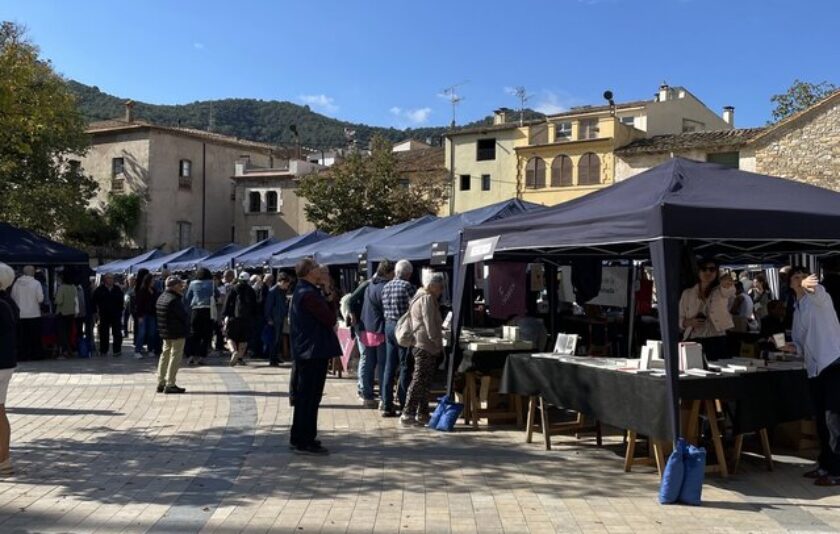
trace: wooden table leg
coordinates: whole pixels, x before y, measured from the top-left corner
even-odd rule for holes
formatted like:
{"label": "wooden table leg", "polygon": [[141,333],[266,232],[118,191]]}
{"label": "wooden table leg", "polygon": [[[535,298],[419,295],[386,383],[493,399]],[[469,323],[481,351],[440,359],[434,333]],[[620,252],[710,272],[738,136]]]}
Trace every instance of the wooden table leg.
{"label": "wooden table leg", "polygon": [[655,440],[653,443],[653,449],[659,476],[662,477],[664,471],[665,465],[664,447],[662,442]]}
{"label": "wooden table leg", "polygon": [[687,442],[697,446],[699,437],[699,418],[701,406],[701,401],[695,400],[691,402],[691,407],[689,412],[686,436]]}
{"label": "wooden table leg", "polygon": [[739,464],[742,451],[744,435],[740,434],[736,436],[735,440],[732,454],[733,454],[732,466],[731,473],[734,475],[737,471]]}
{"label": "wooden table leg", "polygon": [[767,464],[768,471],[773,471],[773,462],[768,433],[766,428],[763,428],[758,431],[762,447]]}
{"label": "wooden table leg", "polygon": [[522,400],[522,396],[516,394],[512,394],[513,400],[513,406],[516,413],[516,420],[517,428],[521,428],[523,423],[522,415],[523,409]]}
{"label": "wooden table leg", "polygon": [[711,400],[706,400],[706,409],[712,434],[712,438],[718,463],[718,468],[721,475],[724,478],[728,477],[728,470],[727,468],[725,454],[722,442],[721,435],[717,420],[717,412],[715,409],[715,401]]}
{"label": "wooden table leg", "polygon": [[536,396],[530,396],[528,403],[528,409],[526,421],[526,443],[531,443],[533,434],[534,427],[534,423],[537,400]]}
{"label": "wooden table leg", "polygon": [[541,420],[541,424],[544,441],[546,450],[551,450],[551,438],[548,413],[547,406],[542,395],[539,399],[540,404]]}
{"label": "wooden table leg", "polygon": [[624,468],[625,472],[631,472],[633,461],[635,455],[636,435],[637,437],[636,431],[628,430],[626,434],[627,438],[627,444],[626,448]]}
{"label": "wooden table leg", "polygon": [[469,425],[473,416],[471,403],[472,401],[472,377],[471,373],[465,373],[465,383],[463,393],[464,410],[462,414],[465,424]]}
{"label": "wooden table leg", "polygon": [[603,438],[602,433],[602,429],[600,420],[596,420],[595,424],[596,440],[596,446],[601,447],[603,443],[602,438]]}
{"label": "wooden table leg", "polygon": [[470,401],[471,405],[471,411],[472,425],[474,429],[478,429],[479,423],[479,411],[481,408],[480,401],[475,377],[474,374],[470,381],[471,389]]}

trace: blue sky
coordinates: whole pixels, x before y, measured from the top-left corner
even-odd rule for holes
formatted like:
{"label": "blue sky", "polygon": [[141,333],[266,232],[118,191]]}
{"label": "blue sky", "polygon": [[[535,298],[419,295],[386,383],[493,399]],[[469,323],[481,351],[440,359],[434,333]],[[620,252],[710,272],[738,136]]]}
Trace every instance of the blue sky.
{"label": "blue sky", "polygon": [[466,82],[456,90],[463,99],[457,110],[458,123],[476,120],[500,106],[517,107],[509,88],[523,85],[531,96],[528,105],[548,113],[581,104],[601,103],[604,89],[612,89],[618,101],[651,98],[661,81],[686,87],[715,111],[734,104],[737,126],[760,126],[770,118],[770,95],[784,91],[794,79],[840,83],[840,47],[837,39],[840,2],[833,0],[519,0],[334,1],[182,0],[116,1],[0,0],[0,18],[22,23],[60,73],[116,95],[153,103],[183,103],[214,98],[249,97],[307,103],[315,110],[344,120],[396,127],[448,124],[452,110],[440,93],[449,85]]}

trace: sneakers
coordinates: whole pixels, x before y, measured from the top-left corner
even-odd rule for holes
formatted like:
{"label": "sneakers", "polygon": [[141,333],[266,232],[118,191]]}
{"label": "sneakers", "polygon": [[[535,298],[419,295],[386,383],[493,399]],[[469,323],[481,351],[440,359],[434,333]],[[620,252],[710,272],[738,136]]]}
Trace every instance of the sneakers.
{"label": "sneakers", "polygon": [[[297,444],[290,442],[289,444],[289,448],[290,450],[294,450],[298,448]],[[316,440],[312,441],[315,446],[321,446],[321,441],[316,439]]]}
{"label": "sneakers", "polygon": [[410,415],[403,415],[400,417],[400,421],[401,425],[406,426],[416,426],[419,424],[418,423],[415,417]]}
{"label": "sneakers", "polygon": [[828,475],[828,471],[821,468],[817,468],[807,472],[803,474],[803,477],[810,479],[818,479],[824,476]]}
{"label": "sneakers", "polygon": [[329,455],[329,450],[319,444],[314,443],[308,446],[302,447],[297,447],[292,450],[296,454],[304,455],[323,456]]}
{"label": "sneakers", "polygon": [[138,360],[142,360],[144,358],[143,354],[139,352],[135,352],[134,354],[134,358]]}
{"label": "sneakers", "polygon": [[171,385],[165,387],[164,392],[166,394],[180,394],[185,393],[186,389],[176,386],[178,385]]}
{"label": "sneakers", "polygon": [[379,405],[379,403],[374,399],[363,399],[362,402],[362,407],[368,409],[377,409]]}
{"label": "sneakers", "polygon": [[158,393],[163,393],[165,388],[165,384],[158,384],[156,391]]}

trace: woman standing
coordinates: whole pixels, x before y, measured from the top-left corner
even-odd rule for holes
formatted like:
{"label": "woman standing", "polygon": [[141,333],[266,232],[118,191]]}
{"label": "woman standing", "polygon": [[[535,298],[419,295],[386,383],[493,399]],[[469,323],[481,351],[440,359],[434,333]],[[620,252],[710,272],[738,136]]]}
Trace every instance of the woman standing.
{"label": "woman standing", "polygon": [[144,357],[142,352],[144,343],[149,352],[157,353],[157,339],[156,301],[159,295],[154,286],[154,277],[147,271],[138,273],[135,291],[136,323],[135,340],[135,358],[140,360]]}
{"label": "woman standing", "polygon": [[251,334],[251,322],[256,312],[256,295],[253,288],[249,284],[249,275],[244,270],[239,276],[239,282],[227,292],[223,315],[225,316],[226,334],[229,341],[229,348],[231,352],[230,365],[234,367],[237,363],[246,366],[245,356]]}
{"label": "woman standing", "polygon": [[684,340],[700,342],[707,359],[713,361],[727,356],[727,346],[726,331],[734,327],[733,319],[729,312],[728,301],[735,293],[733,280],[728,276],[720,276],[718,262],[713,259],[703,259],[698,264],[698,283],[682,293],[679,305],[679,318]]}
{"label": "woman standing", "polygon": [[71,282],[71,278],[70,274],[66,272],[62,272],[59,277],[61,284],[57,290],[55,299],[58,328],[58,359],[65,359],[71,352],[71,337],[78,309],[77,290],[75,286]]}
{"label": "woman standing", "polygon": [[211,308],[215,306],[215,299],[217,295],[210,271],[205,268],[199,268],[196,275],[196,279],[189,284],[185,297],[185,301],[190,310],[190,326],[191,344],[194,355],[189,358],[189,365],[196,365],[196,356],[198,365],[204,365],[214,332],[214,322],[212,316]]}
{"label": "woman standing", "polygon": [[773,300],[770,288],[766,278],[763,274],[758,274],[753,283],[753,287],[749,289],[748,294],[753,302],[753,308],[755,319],[759,322],[768,315],[768,303]]}
{"label": "woman standing", "polygon": [[434,273],[425,288],[420,288],[409,306],[411,323],[415,336],[415,344],[411,351],[415,361],[413,376],[407,394],[406,404],[401,417],[401,423],[407,425],[425,425],[429,419],[428,398],[437,358],[443,350],[443,331],[439,300],[444,288],[444,278],[442,274]]}

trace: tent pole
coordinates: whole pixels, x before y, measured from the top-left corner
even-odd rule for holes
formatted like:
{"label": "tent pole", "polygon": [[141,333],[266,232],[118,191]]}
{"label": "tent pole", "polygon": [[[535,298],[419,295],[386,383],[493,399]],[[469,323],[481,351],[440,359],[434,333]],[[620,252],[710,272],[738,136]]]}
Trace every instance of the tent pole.
{"label": "tent pole", "polygon": [[460,352],[459,338],[463,322],[462,317],[464,313],[464,289],[468,280],[467,267],[475,267],[471,265],[463,265],[463,259],[466,248],[462,232],[459,238],[459,248],[453,259],[452,306],[452,321],[450,325],[449,350],[447,361],[447,397],[453,400],[454,386],[455,362]]}
{"label": "tent pole", "polygon": [[[548,294],[549,316],[549,334],[548,342],[550,347],[554,347],[554,338],[556,335],[558,326],[557,322],[558,296],[557,266],[552,263],[545,263],[545,268],[546,286]],[[539,353],[548,349],[545,347],[539,347]]]}
{"label": "tent pole", "polygon": [[636,281],[638,274],[636,262],[631,259],[630,264],[629,302],[628,315],[629,313],[628,328],[628,337],[627,358],[633,358],[633,352],[636,314]]}
{"label": "tent pole", "polygon": [[678,353],[679,331],[678,303],[681,294],[680,277],[680,242],[673,239],[661,239],[651,243],[650,248],[653,265],[658,301],[660,325],[666,371],[666,396],[670,412],[670,423],[674,445],[681,432],[680,424],[679,395],[679,374]]}

